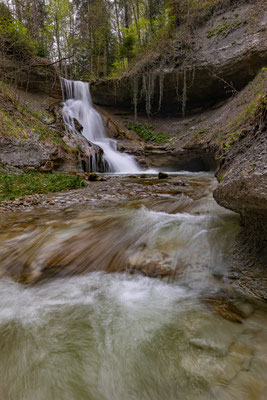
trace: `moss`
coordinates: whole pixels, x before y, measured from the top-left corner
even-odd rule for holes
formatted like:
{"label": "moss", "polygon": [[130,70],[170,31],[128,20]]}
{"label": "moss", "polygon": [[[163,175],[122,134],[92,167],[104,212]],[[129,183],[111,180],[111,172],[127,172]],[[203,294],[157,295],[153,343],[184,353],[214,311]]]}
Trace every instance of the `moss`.
{"label": "moss", "polygon": [[207,37],[210,38],[214,36],[219,36],[221,35],[225,37],[226,36],[231,32],[241,26],[244,22],[245,21],[237,20],[231,20],[233,21],[228,21],[213,29],[208,32]]}
{"label": "moss", "polygon": [[68,147],[64,141],[62,140],[60,132],[52,128],[43,122],[42,121],[44,117],[51,117],[46,111],[34,111],[25,106],[20,104],[19,98],[12,92],[8,86],[1,82],[0,83],[0,115],[1,121],[0,130],[0,134],[5,137],[13,136],[22,140],[26,140],[30,139],[32,134],[37,134],[40,141],[50,141],[59,144],[64,147]]}
{"label": "moss", "polygon": [[207,132],[203,129],[199,129],[199,130],[193,132],[193,135],[196,137],[200,135],[202,135],[206,133]]}
{"label": "moss", "polygon": [[224,158],[231,147],[241,137],[243,137],[251,126],[256,125],[257,116],[265,110],[267,101],[266,93],[267,87],[267,72],[263,69],[256,77],[253,81],[249,82],[245,91],[236,103],[235,102],[236,113],[226,126],[218,127],[214,130],[210,130],[211,137],[216,139],[217,144],[221,147],[221,156],[218,158]]}
{"label": "moss", "polygon": [[157,133],[154,132],[154,127],[150,125],[143,125],[139,123],[136,123],[136,124],[129,126],[128,127],[129,130],[133,130],[135,132],[145,141],[149,141],[154,142],[160,144],[166,142],[168,139],[167,135],[161,132]]}
{"label": "moss", "polygon": [[37,194],[43,194],[52,192],[56,192],[64,190],[81,188],[86,185],[80,176],[71,175],[59,173],[48,173],[30,172],[17,175],[15,174],[9,174],[1,172],[0,175],[0,201],[7,200],[13,200],[26,195]]}

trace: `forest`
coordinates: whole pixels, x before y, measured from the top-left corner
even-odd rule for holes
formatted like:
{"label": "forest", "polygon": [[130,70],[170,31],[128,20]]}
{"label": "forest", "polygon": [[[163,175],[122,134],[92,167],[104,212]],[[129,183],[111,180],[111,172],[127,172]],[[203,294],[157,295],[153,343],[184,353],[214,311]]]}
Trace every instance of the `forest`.
{"label": "forest", "polygon": [[42,57],[47,57],[58,63],[61,75],[70,79],[94,80],[100,78],[114,77],[123,74],[131,64],[148,52],[160,46],[164,47],[168,41],[175,33],[175,27],[185,19],[189,20],[191,15],[212,4],[214,0],[208,0],[201,2],[194,0],[5,0],[11,18],[4,12],[6,18],[1,18],[0,31],[1,36],[10,34],[15,35],[20,35],[20,40],[32,53]]}

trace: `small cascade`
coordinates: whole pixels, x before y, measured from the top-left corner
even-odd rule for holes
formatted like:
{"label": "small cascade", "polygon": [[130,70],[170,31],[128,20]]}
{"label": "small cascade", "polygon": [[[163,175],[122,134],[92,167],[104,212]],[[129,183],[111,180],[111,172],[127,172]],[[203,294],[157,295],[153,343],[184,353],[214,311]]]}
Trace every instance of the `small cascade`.
{"label": "small cascade", "polygon": [[117,151],[117,145],[116,141],[107,137],[101,115],[97,112],[93,106],[88,83],[77,81],[71,81],[61,78],[61,83],[63,99],[63,107],[62,111],[63,115],[63,119],[66,127],[69,131],[75,134],[79,134],[76,129],[75,124],[76,119],[82,127],[82,135],[94,146],[99,147],[103,150],[102,161],[102,166],[100,169],[96,154],[90,156],[89,164],[91,172],[95,172],[134,173],[141,171],[133,156]]}

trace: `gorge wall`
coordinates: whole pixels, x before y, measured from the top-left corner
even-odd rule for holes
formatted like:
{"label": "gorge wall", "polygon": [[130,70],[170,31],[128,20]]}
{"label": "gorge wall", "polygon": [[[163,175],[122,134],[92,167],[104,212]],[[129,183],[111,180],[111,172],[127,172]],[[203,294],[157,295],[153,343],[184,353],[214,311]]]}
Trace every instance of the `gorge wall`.
{"label": "gorge wall", "polygon": [[167,114],[180,114],[184,111],[193,112],[206,109],[241,90],[248,82],[252,80],[262,67],[266,66],[267,43],[266,39],[267,7],[265,1],[236,1],[226,3],[224,7],[207,10],[206,19],[198,21],[191,21],[190,26],[186,22],[177,28],[174,38],[167,43],[142,55],[139,60],[124,76],[106,81],[96,81],[91,84],[91,89],[95,103],[99,105],[133,109],[136,97],[137,107],[140,111],[156,112],[160,108],[161,112]]}

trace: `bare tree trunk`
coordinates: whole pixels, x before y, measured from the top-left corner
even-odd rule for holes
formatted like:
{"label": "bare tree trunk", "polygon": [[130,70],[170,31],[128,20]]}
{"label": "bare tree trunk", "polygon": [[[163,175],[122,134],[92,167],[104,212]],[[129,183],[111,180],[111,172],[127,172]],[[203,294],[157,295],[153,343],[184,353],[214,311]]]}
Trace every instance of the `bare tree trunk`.
{"label": "bare tree trunk", "polygon": [[21,23],[22,21],[22,1],[20,0],[15,0],[15,7],[17,18]]}
{"label": "bare tree trunk", "polygon": [[115,10],[116,21],[118,34],[119,42],[120,44],[122,41],[122,36],[120,26],[119,13],[117,0],[114,0]]}
{"label": "bare tree trunk", "polygon": [[107,75],[107,52],[106,45],[105,43],[104,53],[103,62],[104,66],[103,64],[103,69],[104,79]]}
{"label": "bare tree trunk", "polygon": [[141,39],[140,30],[137,14],[137,10],[135,8],[134,4],[132,0],[130,0],[131,2],[131,4],[133,12],[135,24],[137,32],[138,40],[139,45],[141,45]]}
{"label": "bare tree trunk", "polygon": [[126,0],[124,6],[124,15],[125,25],[126,29],[127,27],[128,29],[132,22],[132,16],[130,10],[130,8],[128,4],[128,1]]}
{"label": "bare tree trunk", "polygon": [[[55,32],[57,47],[58,57],[60,61],[62,58],[62,55],[60,47],[60,34],[59,29],[58,16],[56,13],[55,20]],[[59,65],[61,74],[63,74],[62,63],[62,61],[59,62]]]}

